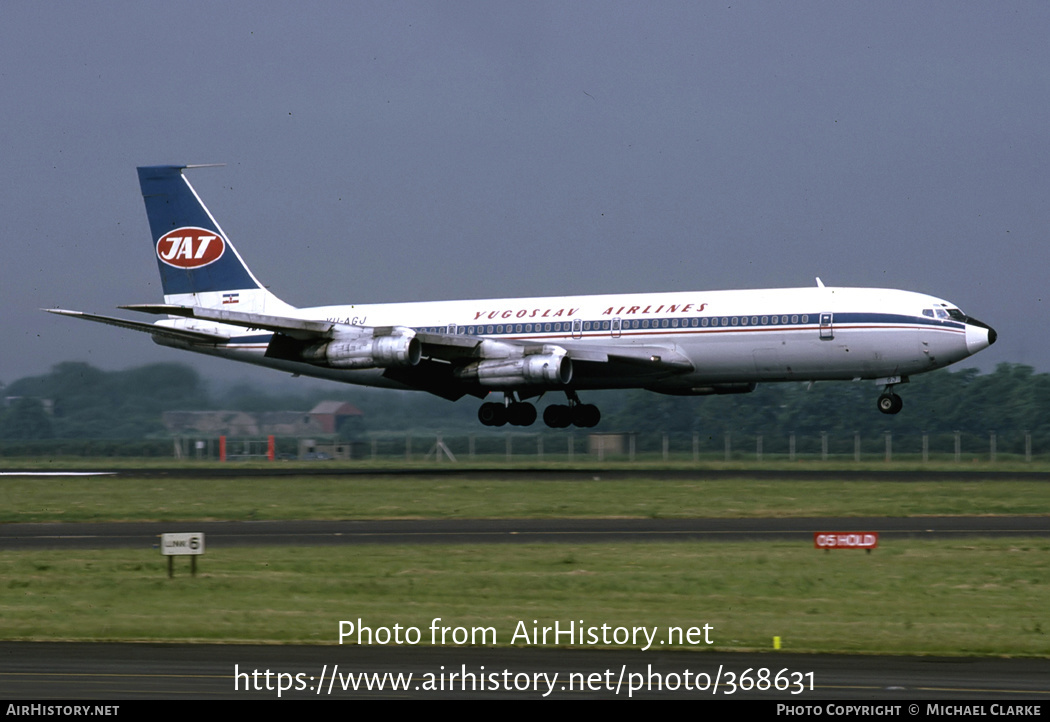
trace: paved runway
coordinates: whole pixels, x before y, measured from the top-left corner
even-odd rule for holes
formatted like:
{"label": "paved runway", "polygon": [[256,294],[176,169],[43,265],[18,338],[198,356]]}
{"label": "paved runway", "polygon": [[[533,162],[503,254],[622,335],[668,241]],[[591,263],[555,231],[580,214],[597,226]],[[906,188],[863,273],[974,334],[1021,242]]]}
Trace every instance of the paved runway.
{"label": "paved runway", "polygon": [[1050,660],[812,655],[783,653],[715,653],[676,651],[457,648],[413,647],[189,645],[0,642],[0,697],[24,699],[133,700],[140,699],[275,699],[285,699],[352,698],[413,698],[420,699],[483,698],[559,699],[660,698],[776,700],[804,704],[819,700],[901,701],[906,705],[917,700],[1009,700],[1016,704],[1050,706]]}

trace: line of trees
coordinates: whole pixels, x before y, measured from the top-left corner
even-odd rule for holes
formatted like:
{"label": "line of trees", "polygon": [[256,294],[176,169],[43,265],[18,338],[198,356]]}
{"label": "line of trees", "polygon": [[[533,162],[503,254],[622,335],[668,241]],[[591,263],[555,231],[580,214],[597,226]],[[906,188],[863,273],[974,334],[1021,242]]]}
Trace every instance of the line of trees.
{"label": "line of trees", "polygon": [[[595,431],[660,432],[684,437],[699,434],[713,442],[728,433],[740,438],[786,439],[790,435],[818,438],[823,431],[836,439],[852,439],[856,432],[869,439],[890,431],[895,437],[944,436],[960,431],[968,436],[986,438],[993,429],[1004,442],[999,448],[1006,453],[1029,432],[1035,449],[1050,450],[1050,374],[1038,373],[1026,365],[1000,364],[993,373],[983,374],[974,369],[926,373],[898,389],[906,405],[898,416],[885,416],[874,408],[879,389],[873,383],[762,384],[752,394],[694,398],[666,396],[643,391],[585,393],[585,401],[599,405],[604,418]],[[470,398],[453,403],[422,393],[385,391],[332,384],[307,386],[302,393],[270,394],[266,389],[243,384],[215,391],[192,367],[179,364],[153,364],[120,371],[104,371],[78,361],[57,364],[49,373],[17,380],[5,388],[6,403],[0,410],[0,440],[69,439],[159,439],[168,436],[160,418],[164,411],[223,409],[245,411],[308,410],[321,400],[349,401],[364,412],[361,432],[487,433],[476,421],[478,402]],[[538,405],[563,402],[559,392],[539,400]]]}

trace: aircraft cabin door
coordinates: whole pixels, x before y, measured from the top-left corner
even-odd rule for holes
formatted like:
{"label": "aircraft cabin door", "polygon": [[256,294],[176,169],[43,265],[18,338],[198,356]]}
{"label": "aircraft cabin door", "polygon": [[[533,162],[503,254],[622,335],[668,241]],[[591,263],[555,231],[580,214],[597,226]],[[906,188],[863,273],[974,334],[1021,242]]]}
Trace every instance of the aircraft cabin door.
{"label": "aircraft cabin door", "polygon": [[582,320],[578,319],[574,319],[572,323],[572,336],[574,339],[578,339],[582,338]]}
{"label": "aircraft cabin door", "polygon": [[833,325],[833,313],[830,312],[820,313],[820,340],[830,340],[834,338]]}
{"label": "aircraft cabin door", "polygon": [[611,320],[611,336],[614,338],[619,338],[621,335],[621,319],[617,317]]}

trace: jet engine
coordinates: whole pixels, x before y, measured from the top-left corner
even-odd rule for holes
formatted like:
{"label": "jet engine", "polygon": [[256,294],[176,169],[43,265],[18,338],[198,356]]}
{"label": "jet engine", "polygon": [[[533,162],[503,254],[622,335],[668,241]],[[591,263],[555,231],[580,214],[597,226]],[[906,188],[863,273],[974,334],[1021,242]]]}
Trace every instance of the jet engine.
{"label": "jet engine", "polygon": [[569,383],[572,378],[572,363],[563,350],[547,353],[529,354],[516,358],[489,359],[472,362],[456,370],[455,374],[457,378],[475,380],[482,386],[499,388],[516,387],[525,385],[562,386]]}
{"label": "jet engine", "polygon": [[332,340],[308,346],[301,351],[301,360],[317,365],[346,369],[381,368],[414,366],[419,363],[421,356],[421,345],[414,332],[409,329],[395,329],[394,333],[388,335],[376,336],[370,332],[351,337],[338,337]]}

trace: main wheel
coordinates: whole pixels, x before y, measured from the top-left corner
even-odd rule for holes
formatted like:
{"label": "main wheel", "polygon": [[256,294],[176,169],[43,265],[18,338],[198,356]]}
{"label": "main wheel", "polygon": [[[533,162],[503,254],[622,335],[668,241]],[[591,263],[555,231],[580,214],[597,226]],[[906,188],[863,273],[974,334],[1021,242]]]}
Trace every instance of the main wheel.
{"label": "main wheel", "polygon": [[572,416],[570,406],[556,404],[547,407],[544,411],[543,418],[546,425],[552,428],[565,428],[569,426],[572,421]]}
{"label": "main wheel", "polygon": [[484,404],[479,408],[478,415],[479,420],[483,425],[490,426],[502,426],[507,423],[507,412],[506,407],[502,404],[489,402]]}
{"label": "main wheel", "polygon": [[523,402],[513,403],[507,408],[507,421],[511,424],[517,426],[528,426],[534,423],[537,417],[537,413],[535,407],[531,403]]}
{"label": "main wheel", "polygon": [[600,412],[596,405],[590,404],[580,404],[572,408],[572,421],[577,427],[586,428],[590,428],[596,426],[600,420]]}

